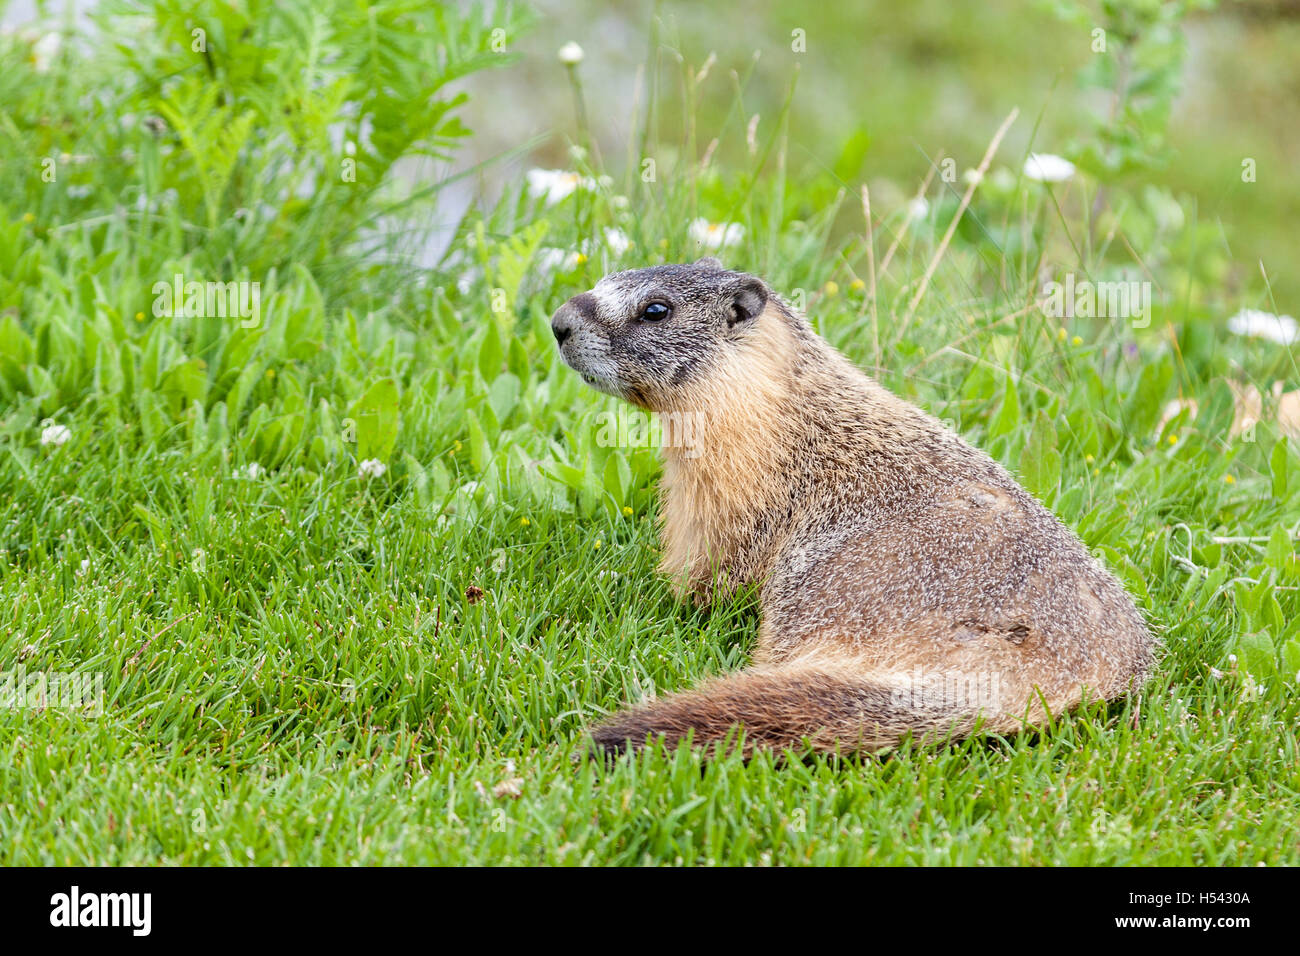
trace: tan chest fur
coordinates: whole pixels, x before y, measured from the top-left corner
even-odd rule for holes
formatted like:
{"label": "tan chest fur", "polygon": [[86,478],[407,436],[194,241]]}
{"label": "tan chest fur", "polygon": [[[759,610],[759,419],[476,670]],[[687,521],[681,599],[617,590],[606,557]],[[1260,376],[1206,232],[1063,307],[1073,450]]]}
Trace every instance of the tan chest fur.
{"label": "tan chest fur", "polygon": [[782,489],[780,448],[789,441],[790,415],[783,410],[791,354],[790,331],[777,316],[765,317],[754,334],[728,351],[707,383],[683,391],[672,408],[661,410],[661,418],[690,415],[694,442],[689,449],[669,441],[671,430],[665,427],[661,517],[662,569],[680,590],[689,591],[710,579],[713,567],[734,565],[739,550],[750,543],[754,515],[765,512]]}

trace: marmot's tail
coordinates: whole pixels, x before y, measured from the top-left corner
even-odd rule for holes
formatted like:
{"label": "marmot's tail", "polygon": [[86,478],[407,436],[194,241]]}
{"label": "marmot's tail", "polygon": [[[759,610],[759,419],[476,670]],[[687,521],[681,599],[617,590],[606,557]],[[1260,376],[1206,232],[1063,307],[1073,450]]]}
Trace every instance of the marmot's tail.
{"label": "marmot's tail", "polygon": [[757,748],[802,750],[807,746],[819,752],[872,752],[891,748],[910,733],[916,741],[966,737],[983,718],[991,729],[1010,729],[1005,712],[981,708],[976,687],[974,697],[932,684],[920,686],[905,675],[854,674],[851,670],[820,664],[790,664],[759,667],[705,683],[698,689],[653,700],[620,713],[593,731],[594,744],[607,754],[643,746],[648,739],[662,735],[671,747],[693,732],[693,744],[708,747],[734,739],[737,726],[744,727],[743,752],[748,753]]}

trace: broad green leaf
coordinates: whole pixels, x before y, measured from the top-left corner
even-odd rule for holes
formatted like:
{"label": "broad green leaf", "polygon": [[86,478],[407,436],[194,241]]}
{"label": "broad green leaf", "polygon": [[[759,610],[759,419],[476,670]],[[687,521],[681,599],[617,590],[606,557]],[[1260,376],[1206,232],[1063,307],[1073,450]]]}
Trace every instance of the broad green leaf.
{"label": "broad green leaf", "polygon": [[989,434],[991,438],[1009,434],[1020,424],[1020,408],[1017,388],[1012,374],[1008,371],[1004,377],[1004,385],[1001,403],[997,412],[990,423]]}
{"label": "broad green leaf", "polygon": [[1241,666],[1248,672],[1258,678],[1272,676],[1277,671],[1277,654],[1273,643],[1267,634],[1256,632],[1248,632],[1239,636],[1235,644],[1235,649]]}
{"label": "broad green leaf", "polygon": [[399,390],[393,379],[382,379],[375,383],[351,406],[348,416],[356,422],[357,460],[377,459],[385,463],[389,461],[396,443],[399,429]]}
{"label": "broad green leaf", "polygon": [[1272,497],[1282,500],[1286,499],[1289,482],[1289,466],[1288,441],[1287,437],[1280,437],[1273,446],[1270,457],[1270,467],[1272,482]]}
{"label": "broad green leaf", "polygon": [[1057,447],[1056,427],[1046,413],[1040,411],[1036,418],[1028,440],[1020,458],[1020,470],[1029,491],[1042,499],[1049,501],[1055,496],[1061,476],[1061,457]]}
{"label": "broad green leaf", "polygon": [[1265,553],[1265,559],[1269,566],[1280,570],[1285,567],[1293,552],[1293,546],[1287,530],[1283,527],[1279,526],[1274,528],[1269,538]]}

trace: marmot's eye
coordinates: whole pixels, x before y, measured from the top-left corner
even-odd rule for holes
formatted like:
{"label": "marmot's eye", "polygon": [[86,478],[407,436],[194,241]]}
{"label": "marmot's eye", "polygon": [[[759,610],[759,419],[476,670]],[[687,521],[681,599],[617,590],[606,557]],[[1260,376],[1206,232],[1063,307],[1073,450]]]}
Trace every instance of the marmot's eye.
{"label": "marmot's eye", "polygon": [[671,308],[663,302],[650,302],[644,309],[639,318],[644,321],[660,321],[667,318],[671,313]]}

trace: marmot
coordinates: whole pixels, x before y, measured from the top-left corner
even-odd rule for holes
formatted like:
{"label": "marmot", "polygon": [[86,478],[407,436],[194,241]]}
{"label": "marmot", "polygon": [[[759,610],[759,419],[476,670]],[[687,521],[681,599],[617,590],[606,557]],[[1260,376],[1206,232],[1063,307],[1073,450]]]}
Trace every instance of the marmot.
{"label": "marmot", "polygon": [[753,667],[683,692],[637,704],[593,731],[594,743],[607,754],[638,747],[660,734],[671,747],[691,735],[696,746],[727,742],[743,726],[743,747],[847,752],[888,750],[905,737],[955,739],[979,731],[1010,732],[1088,701],[1113,699],[1139,687],[1151,667],[1158,644],[1120,582],[1094,560],[1077,537],[990,457],[856,368],[756,276],[727,270],[715,258],[613,273],[557,309],[551,324],[563,361],[590,385],[655,413],[693,416],[697,445],[688,451],[665,440],[661,514],[662,565],[681,593],[705,602],[752,583],[759,588],[761,620]]}

